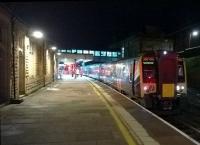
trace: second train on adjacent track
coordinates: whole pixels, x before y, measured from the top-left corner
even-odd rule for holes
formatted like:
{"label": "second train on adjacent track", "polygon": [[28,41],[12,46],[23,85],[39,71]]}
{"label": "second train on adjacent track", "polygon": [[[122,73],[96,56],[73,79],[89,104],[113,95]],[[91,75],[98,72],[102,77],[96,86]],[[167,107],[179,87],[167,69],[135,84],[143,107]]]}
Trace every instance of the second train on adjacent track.
{"label": "second train on adjacent track", "polygon": [[103,63],[88,65],[84,66],[84,75],[94,78],[103,82],[110,85],[119,91],[127,95],[128,97],[136,99],[138,102],[148,108],[161,108],[165,110],[170,110],[177,107],[181,98],[187,94],[187,86],[186,69],[184,59],[180,57],[176,52],[158,51],[154,51],[156,52],[151,52],[143,54],[139,57],[130,59],[122,60],[110,63]]}

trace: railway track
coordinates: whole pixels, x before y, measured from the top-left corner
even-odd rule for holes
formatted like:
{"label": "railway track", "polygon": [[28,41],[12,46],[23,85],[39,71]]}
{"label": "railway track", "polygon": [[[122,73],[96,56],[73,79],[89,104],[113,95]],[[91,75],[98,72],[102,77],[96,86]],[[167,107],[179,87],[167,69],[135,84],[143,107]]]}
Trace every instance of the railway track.
{"label": "railway track", "polygon": [[194,96],[196,95],[192,94],[189,93],[184,103],[184,105],[182,105],[180,109],[181,109],[181,113],[177,115],[162,116],[158,115],[168,122],[173,125],[187,134],[192,138],[200,142],[200,114],[199,110],[200,106],[197,102],[199,102],[199,96]]}
{"label": "railway track", "polygon": [[[200,142],[200,115],[199,110],[200,104],[198,107],[196,101],[191,101],[191,98],[185,98],[183,105],[181,105],[181,109],[179,110],[174,114],[175,113],[169,113],[172,111],[165,112],[165,113],[162,111],[151,111],[153,112],[159,116],[163,119],[185,133],[192,138],[197,141]],[[103,84],[109,86],[111,85],[105,84]],[[122,94],[126,96],[126,94],[120,93]],[[137,103],[138,103],[135,99],[134,101]],[[194,104],[195,102],[195,106]]]}
{"label": "railway track", "polygon": [[185,118],[186,116],[183,118],[183,116],[179,117],[175,116],[170,116],[166,117],[166,116],[161,118],[165,119],[168,122],[176,127],[182,131],[187,134],[192,138],[199,142],[200,142],[200,125],[196,123],[193,123],[192,120],[188,120],[188,117],[187,119]]}

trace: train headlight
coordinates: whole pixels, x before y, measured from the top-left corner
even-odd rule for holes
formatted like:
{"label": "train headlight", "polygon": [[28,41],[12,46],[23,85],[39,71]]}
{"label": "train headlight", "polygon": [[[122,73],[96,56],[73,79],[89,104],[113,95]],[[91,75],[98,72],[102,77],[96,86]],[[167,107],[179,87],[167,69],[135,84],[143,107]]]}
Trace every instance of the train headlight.
{"label": "train headlight", "polygon": [[147,89],[147,86],[144,86],[144,91],[148,90]]}
{"label": "train headlight", "polygon": [[179,91],[180,90],[180,86],[176,86],[176,90]]}
{"label": "train headlight", "polygon": [[167,53],[167,51],[163,51],[163,54],[166,55]]}
{"label": "train headlight", "polygon": [[181,89],[184,90],[184,86],[181,86]]}

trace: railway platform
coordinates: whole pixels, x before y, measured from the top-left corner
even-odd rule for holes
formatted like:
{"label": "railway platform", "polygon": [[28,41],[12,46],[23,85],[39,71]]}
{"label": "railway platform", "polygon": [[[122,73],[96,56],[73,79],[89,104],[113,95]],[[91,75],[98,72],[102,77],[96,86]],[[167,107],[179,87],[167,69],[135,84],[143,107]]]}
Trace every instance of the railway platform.
{"label": "railway platform", "polygon": [[127,98],[99,82],[83,77],[79,77],[76,79],[69,77],[63,77],[63,80],[60,80],[26,97],[24,101],[20,104],[12,104],[1,108],[1,144],[4,145],[138,145],[192,145],[199,144],[164,122],[156,116]]}

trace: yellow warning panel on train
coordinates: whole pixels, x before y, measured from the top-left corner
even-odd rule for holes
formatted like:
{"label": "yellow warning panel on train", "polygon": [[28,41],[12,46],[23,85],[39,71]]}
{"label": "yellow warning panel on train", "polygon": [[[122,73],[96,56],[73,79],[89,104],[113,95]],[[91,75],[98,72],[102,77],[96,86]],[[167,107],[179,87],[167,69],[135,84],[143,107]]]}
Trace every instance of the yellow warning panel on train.
{"label": "yellow warning panel on train", "polygon": [[163,84],[162,87],[162,97],[174,97],[174,84]]}

